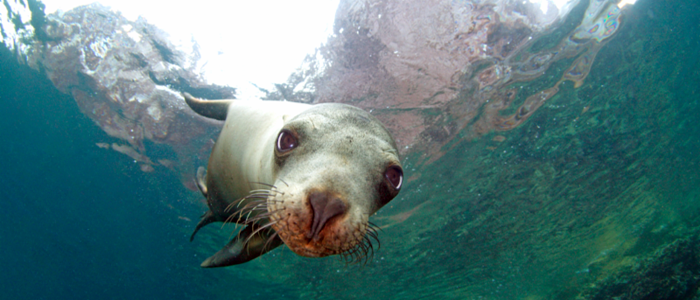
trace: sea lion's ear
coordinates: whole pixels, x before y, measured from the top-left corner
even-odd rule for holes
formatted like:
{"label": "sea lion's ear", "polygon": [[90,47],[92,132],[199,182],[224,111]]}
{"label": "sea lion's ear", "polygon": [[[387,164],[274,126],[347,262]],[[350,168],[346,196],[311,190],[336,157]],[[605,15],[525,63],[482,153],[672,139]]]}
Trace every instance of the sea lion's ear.
{"label": "sea lion's ear", "polygon": [[185,100],[189,107],[197,113],[205,117],[211,118],[224,121],[226,117],[229,105],[233,100],[210,100],[212,101],[197,99],[188,93],[184,92],[182,94]]}

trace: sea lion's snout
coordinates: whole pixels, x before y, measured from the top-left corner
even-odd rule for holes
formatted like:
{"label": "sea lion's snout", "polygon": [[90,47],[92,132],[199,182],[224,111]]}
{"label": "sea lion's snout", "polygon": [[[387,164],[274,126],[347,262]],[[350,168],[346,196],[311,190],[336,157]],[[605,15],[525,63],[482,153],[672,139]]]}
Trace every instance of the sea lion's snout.
{"label": "sea lion's snout", "polygon": [[310,257],[320,257],[342,253],[352,248],[363,239],[366,231],[367,219],[365,215],[360,213],[362,208],[348,199],[345,194],[334,189],[304,188],[300,191],[294,187],[302,187],[303,183],[289,181],[290,187],[281,187],[279,191],[274,194],[274,201],[268,204],[273,229],[291,250],[300,255]]}
{"label": "sea lion's snout", "polygon": [[306,233],[306,237],[315,241],[320,241],[320,233],[332,219],[343,216],[347,210],[347,206],[341,198],[332,193],[320,192],[312,192],[308,198],[308,202],[311,207],[311,210],[313,214],[313,219],[310,230]]}

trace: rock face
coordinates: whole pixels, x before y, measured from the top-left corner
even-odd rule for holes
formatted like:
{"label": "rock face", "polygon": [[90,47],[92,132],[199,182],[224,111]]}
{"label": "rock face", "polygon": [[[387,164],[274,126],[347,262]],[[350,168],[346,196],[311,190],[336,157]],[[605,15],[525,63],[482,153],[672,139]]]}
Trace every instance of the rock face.
{"label": "rock face", "polygon": [[[507,131],[521,124],[547,100],[556,94],[562,82],[571,81],[578,87],[586,77],[597,52],[619,28],[620,9],[611,1],[571,2],[559,10],[551,1],[545,11],[537,4],[519,1],[381,1],[377,0],[355,1],[341,1],[336,17],[335,34],[315,57],[308,60],[307,68],[294,75],[275,97],[294,101],[323,102],[343,102],[358,106],[370,111],[388,126],[405,152],[425,151],[425,157],[433,160],[442,155],[442,147],[455,139],[463,129],[470,127],[460,135],[469,139],[493,130]],[[517,84],[543,79],[548,81],[538,90],[520,90]],[[551,66],[560,61],[568,61],[563,68],[559,66],[552,70]],[[547,71],[555,72],[552,79],[541,78]]]}
{"label": "rock face", "polygon": [[[199,97],[218,99],[234,97],[235,89],[207,84],[193,69],[199,56],[195,47],[190,55],[178,49],[168,40],[168,35],[142,19],[132,22],[106,7],[96,4],[80,7],[59,15],[49,15],[43,18],[34,42],[17,49],[18,53],[31,67],[43,71],[60,91],[72,95],[83,113],[88,116],[109,135],[119,139],[120,143],[98,145],[126,154],[140,164],[143,171],[151,171],[158,166],[177,169],[185,179],[194,173],[193,154],[202,154],[201,160],[206,162],[206,154],[211,144],[209,139],[220,125],[196,116],[185,104],[180,94],[183,90]],[[169,147],[146,147],[146,141]],[[150,148],[160,148],[160,152]],[[190,186],[190,180],[184,180]]]}

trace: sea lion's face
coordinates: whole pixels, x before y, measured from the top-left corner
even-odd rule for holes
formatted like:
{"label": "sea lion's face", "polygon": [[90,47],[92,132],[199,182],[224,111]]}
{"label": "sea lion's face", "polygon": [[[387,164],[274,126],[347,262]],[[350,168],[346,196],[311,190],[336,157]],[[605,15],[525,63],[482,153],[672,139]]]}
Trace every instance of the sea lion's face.
{"label": "sea lion's face", "polygon": [[276,190],[269,199],[270,222],[280,237],[291,250],[300,255],[310,257],[319,257],[342,253],[352,249],[367,250],[368,218],[397,195],[403,182],[403,174],[395,143],[383,125],[373,117],[360,109],[341,104],[324,104],[316,106],[288,121],[278,134],[275,147],[275,161],[277,177],[275,184]]}

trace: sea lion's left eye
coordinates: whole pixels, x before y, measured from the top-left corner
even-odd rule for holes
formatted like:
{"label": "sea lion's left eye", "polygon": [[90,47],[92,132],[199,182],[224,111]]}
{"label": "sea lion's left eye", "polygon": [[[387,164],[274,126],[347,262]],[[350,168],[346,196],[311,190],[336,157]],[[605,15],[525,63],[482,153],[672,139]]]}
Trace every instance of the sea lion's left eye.
{"label": "sea lion's left eye", "polygon": [[277,140],[276,147],[278,152],[282,153],[286,152],[298,146],[298,142],[296,138],[292,133],[291,131],[284,129],[279,134]]}
{"label": "sea lion's left eye", "polygon": [[395,190],[399,190],[401,188],[403,179],[403,174],[402,169],[398,166],[389,166],[391,167],[387,168],[384,175],[386,179],[391,185]]}

